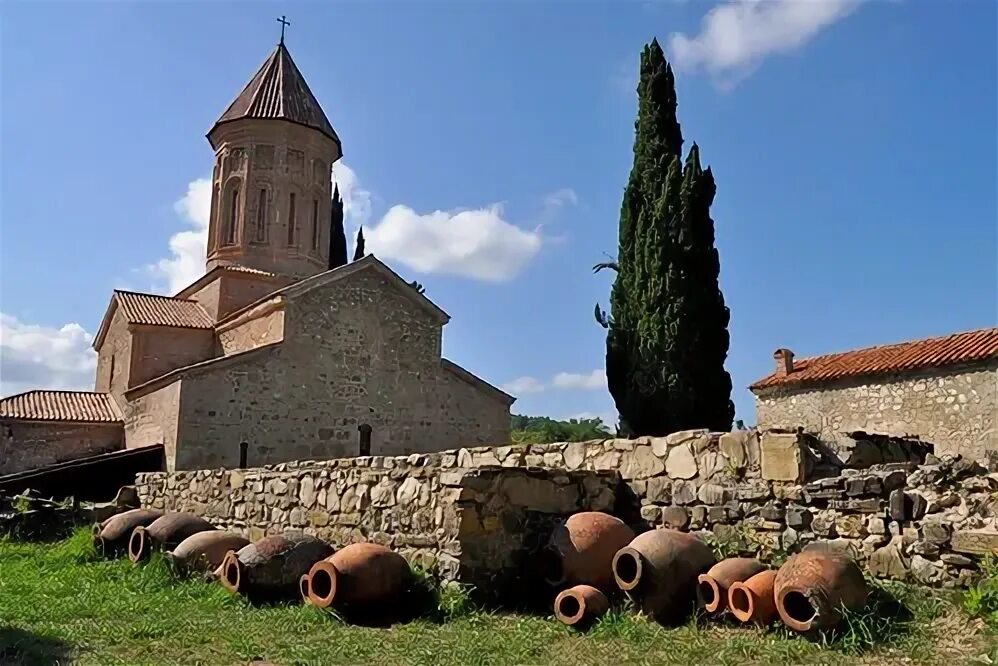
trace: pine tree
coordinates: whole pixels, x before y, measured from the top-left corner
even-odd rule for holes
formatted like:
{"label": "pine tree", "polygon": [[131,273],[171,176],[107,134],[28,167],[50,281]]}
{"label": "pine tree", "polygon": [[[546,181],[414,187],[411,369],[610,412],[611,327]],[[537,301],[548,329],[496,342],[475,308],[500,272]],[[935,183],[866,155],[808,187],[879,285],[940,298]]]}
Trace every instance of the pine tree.
{"label": "pine tree", "polygon": [[365,256],[365,242],[363,234],[363,228],[360,226],[356,239],[354,255],[352,261],[357,261]]}
{"label": "pine tree", "polygon": [[733,415],[730,377],[724,368],[729,342],[727,329],[729,314],[718,285],[719,261],[709,209],[716,191],[712,172],[701,167],[698,145],[694,144],[684,165],[681,161],[683,138],[678,120],[674,75],[656,39],[643,49],[638,89],[639,107],[635,128],[634,161],[622,202],[617,261],[599,264],[593,269],[613,268],[617,273],[611,292],[609,317],[596,305],[596,319],[608,329],[606,367],[609,389],[621,418],[621,432],[633,435],[662,435],[689,428],[729,429]]}
{"label": "pine tree", "polygon": [[328,269],[333,269],[345,265],[347,261],[347,250],[344,226],[344,204],[337,185],[334,191],[331,208],[331,215],[329,241],[329,258]]}

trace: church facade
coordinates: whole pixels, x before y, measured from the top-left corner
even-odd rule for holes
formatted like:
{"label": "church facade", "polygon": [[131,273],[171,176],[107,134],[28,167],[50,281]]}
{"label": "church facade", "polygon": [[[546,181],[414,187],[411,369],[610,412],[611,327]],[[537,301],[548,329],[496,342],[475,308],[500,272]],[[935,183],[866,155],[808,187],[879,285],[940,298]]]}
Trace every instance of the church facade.
{"label": "church facade", "polygon": [[450,317],[373,255],[347,263],[341,201],[331,189],[331,167],[342,155],[341,143],[282,41],[206,136],[215,153],[205,275],[172,297],[116,290],[93,343],[99,358],[94,392],[33,391],[0,400],[0,422],[4,435],[0,456],[0,475],[105,451],[164,444],[168,470],[269,464],[292,460],[364,455],[399,455],[477,445],[508,443],[512,397],[441,356],[442,329]]}

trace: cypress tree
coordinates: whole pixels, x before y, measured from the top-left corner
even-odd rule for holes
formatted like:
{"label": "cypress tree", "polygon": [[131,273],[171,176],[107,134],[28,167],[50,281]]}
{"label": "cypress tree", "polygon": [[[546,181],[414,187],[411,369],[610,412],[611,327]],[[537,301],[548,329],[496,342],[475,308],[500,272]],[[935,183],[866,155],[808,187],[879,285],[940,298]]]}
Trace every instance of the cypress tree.
{"label": "cypress tree", "polygon": [[619,414],[623,434],[658,436],[689,428],[729,429],[734,411],[730,398],[731,380],[724,368],[729,342],[727,329],[729,314],[718,285],[719,261],[709,209],[716,191],[712,171],[701,167],[698,145],[694,144],[684,164],[681,160],[683,138],[678,120],[674,75],[656,39],[643,48],[638,88],[639,108],[635,128],[634,161],[620,211],[618,261],[599,264],[594,269],[612,268],[617,271],[610,298],[610,317],[596,307],[596,319],[608,329],[606,363],[608,385]]}
{"label": "cypress tree", "polygon": [[329,258],[328,269],[333,269],[345,265],[347,261],[347,251],[344,227],[344,204],[337,185],[332,199],[329,241]]}
{"label": "cypress tree", "polygon": [[356,239],[354,255],[352,261],[357,261],[365,256],[365,242],[363,234],[363,228],[360,226]]}

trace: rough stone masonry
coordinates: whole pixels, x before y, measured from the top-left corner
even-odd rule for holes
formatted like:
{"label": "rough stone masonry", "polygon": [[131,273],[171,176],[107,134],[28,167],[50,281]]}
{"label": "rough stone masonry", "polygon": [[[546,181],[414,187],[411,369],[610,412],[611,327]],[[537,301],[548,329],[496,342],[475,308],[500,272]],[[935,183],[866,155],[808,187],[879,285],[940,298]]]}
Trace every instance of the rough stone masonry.
{"label": "rough stone masonry", "polygon": [[444,578],[480,585],[518,580],[528,573],[530,558],[553,523],[580,509],[613,512],[639,530],[666,527],[697,532],[729,552],[738,552],[776,561],[815,540],[828,540],[854,554],[874,575],[945,586],[966,585],[974,579],[980,556],[998,551],[998,476],[959,456],[933,457],[924,441],[873,437],[855,441],[847,462],[828,452],[818,440],[803,434],[773,431],[682,432],[659,438],[613,439],[574,443],[474,448],[405,457],[364,457],[329,461],[288,463],[254,470],[223,470],[145,474],[137,482],[143,505],[199,513],[221,526],[241,531],[251,537],[298,528],[340,546],[363,539],[391,545],[412,561],[435,570]]}

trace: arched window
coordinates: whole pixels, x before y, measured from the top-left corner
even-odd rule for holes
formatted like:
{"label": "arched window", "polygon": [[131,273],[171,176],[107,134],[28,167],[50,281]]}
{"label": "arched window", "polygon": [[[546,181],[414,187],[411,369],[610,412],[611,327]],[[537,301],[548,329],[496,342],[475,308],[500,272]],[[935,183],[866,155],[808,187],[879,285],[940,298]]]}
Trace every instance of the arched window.
{"label": "arched window", "polygon": [[296,239],[296,228],[297,224],[296,213],[296,193],[292,192],[289,195],[288,226],[287,243],[290,246],[295,245]]}
{"label": "arched window", "polygon": [[318,216],[319,203],[319,199],[313,199],[312,218],[311,241],[311,247],[314,252],[318,249],[319,235],[319,214]]}
{"label": "arched window", "polygon": [[266,238],[267,203],[267,192],[266,188],[260,188],[257,209],[256,233],[255,240],[263,242]]}
{"label": "arched window", "polygon": [[237,183],[230,186],[229,191],[226,212],[226,218],[223,239],[223,245],[234,245],[235,243],[238,222],[239,206],[239,185]]}
{"label": "arched window", "polygon": [[[217,182],[213,187],[210,209],[210,219],[212,224],[218,225],[220,221],[218,217],[218,211],[220,204],[220,191]],[[214,251],[218,244],[217,231],[209,237],[209,253]],[[215,170],[217,171],[217,165]]]}
{"label": "arched window", "polygon": [[108,385],[112,389],[115,376],[115,360],[116,356],[112,353],[110,360],[109,376]]}

